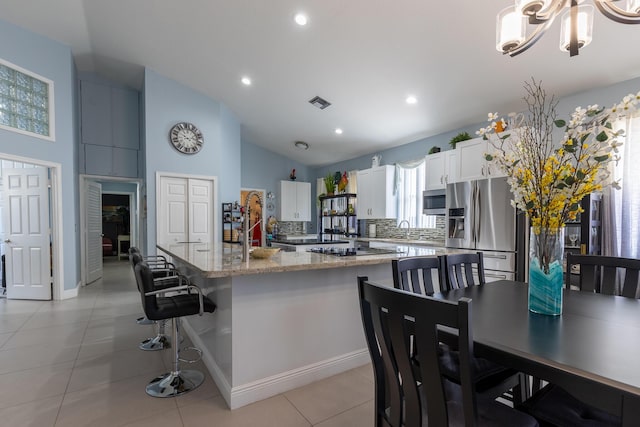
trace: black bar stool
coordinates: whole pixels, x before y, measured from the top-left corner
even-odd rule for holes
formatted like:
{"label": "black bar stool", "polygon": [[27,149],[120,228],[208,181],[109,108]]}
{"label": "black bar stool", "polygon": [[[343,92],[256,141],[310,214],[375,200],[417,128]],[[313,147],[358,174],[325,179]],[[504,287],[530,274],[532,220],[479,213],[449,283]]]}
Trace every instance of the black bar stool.
{"label": "black bar stool", "polygon": [[[150,267],[156,290],[160,290],[181,285],[183,279],[173,265],[166,262],[162,264],[162,268],[158,268]],[[168,336],[165,334],[166,320],[159,321],[157,336],[143,340],[138,346],[141,350],[148,351],[156,351],[165,349],[171,347],[171,342]],[[129,249],[129,259],[134,271],[137,264],[144,261],[149,264],[141,254],[137,248],[133,247]],[[149,319],[145,316],[144,318],[151,323],[157,323]]]}
{"label": "black bar stool", "polygon": [[[197,314],[202,316],[204,312],[213,313],[217,306],[207,297],[203,295],[201,289],[189,283],[161,290],[156,289],[152,273],[147,263],[143,261],[134,266],[136,281],[141,295],[142,305],[146,316],[152,320],[158,320],[172,319],[172,336],[174,344],[174,356],[173,369],[169,372],[155,378],[146,386],[146,393],[154,397],[169,397],[178,396],[193,390],[203,383],[205,374],[196,370],[181,370],[180,366],[179,331],[179,317]],[[177,294],[169,296],[160,296],[176,292]]]}

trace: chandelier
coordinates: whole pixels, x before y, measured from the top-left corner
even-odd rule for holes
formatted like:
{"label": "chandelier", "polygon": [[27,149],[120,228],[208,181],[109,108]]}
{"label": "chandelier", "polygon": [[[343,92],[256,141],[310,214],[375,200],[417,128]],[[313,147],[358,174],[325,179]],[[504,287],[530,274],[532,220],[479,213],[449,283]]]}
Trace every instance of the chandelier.
{"label": "chandelier", "polygon": [[[569,52],[571,57],[577,55],[579,48],[587,46],[591,42],[594,11],[593,4],[584,4],[585,0],[515,0],[514,6],[507,7],[497,15],[496,46],[497,50],[511,56],[515,56],[525,51],[539,40],[546,30],[550,27],[557,16],[565,10],[561,23],[560,50]],[[602,14],[615,22],[627,24],[640,24],[640,0],[591,0]]]}

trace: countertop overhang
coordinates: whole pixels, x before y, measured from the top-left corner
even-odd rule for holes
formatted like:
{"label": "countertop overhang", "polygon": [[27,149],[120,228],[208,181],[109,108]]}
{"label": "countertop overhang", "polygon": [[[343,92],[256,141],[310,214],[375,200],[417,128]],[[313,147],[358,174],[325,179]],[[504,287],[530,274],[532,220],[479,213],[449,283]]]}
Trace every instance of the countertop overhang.
{"label": "countertop overhang", "polygon": [[396,252],[388,254],[343,257],[307,252],[287,252],[281,251],[268,259],[252,259],[243,263],[241,249],[238,245],[197,243],[173,243],[169,244],[159,243],[156,247],[174,258],[188,264],[200,272],[204,277],[215,278],[283,272],[338,268],[354,266],[363,266],[387,263],[394,259],[419,256],[435,256],[454,253],[461,253],[469,251],[439,247],[434,247],[403,245],[396,245]]}

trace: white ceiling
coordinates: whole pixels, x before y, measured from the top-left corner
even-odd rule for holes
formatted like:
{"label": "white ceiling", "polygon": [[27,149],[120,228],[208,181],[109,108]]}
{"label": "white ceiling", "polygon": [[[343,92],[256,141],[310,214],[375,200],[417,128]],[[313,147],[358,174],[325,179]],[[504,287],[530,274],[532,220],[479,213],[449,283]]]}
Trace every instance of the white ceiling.
{"label": "white ceiling", "polygon": [[[640,76],[640,26],[615,24],[596,11],[593,42],[573,58],[558,50],[559,22],[555,23],[536,45],[515,59],[495,51],[495,16],[511,0],[452,1],[384,0],[133,0],[25,0],[2,2],[0,18],[70,45],[79,71],[93,71],[109,79],[139,88],[145,66],[223,102],[240,118],[245,139],[310,166],[330,164],[483,121],[488,111],[522,110],[522,83],[532,77],[542,81],[547,91],[560,96]],[[306,102],[317,94],[333,104],[323,111]],[[292,18],[298,10],[308,13],[310,21],[306,27],[295,26]],[[238,80],[245,74],[254,79],[252,87],[244,87]],[[418,96],[418,105],[409,106],[404,102],[408,93]],[[295,140],[305,140],[311,147],[306,151],[294,148]],[[334,133],[336,126],[345,130],[341,136]]]}

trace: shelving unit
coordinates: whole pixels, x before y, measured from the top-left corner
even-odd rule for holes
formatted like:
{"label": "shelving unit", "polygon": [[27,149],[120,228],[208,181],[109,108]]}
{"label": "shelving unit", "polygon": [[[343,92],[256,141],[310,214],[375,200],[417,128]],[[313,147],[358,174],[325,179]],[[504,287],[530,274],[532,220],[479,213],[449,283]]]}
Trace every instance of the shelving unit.
{"label": "shelving unit", "polygon": [[239,243],[239,232],[242,226],[242,216],[238,202],[234,202],[232,203],[222,203],[222,234],[224,243]]}
{"label": "shelving unit", "polygon": [[[602,196],[599,194],[593,193],[582,199],[581,204],[583,211],[574,222],[567,223],[565,227],[565,254],[568,253],[597,255],[601,254],[602,229],[601,220],[601,210]],[[571,271],[571,285],[577,285],[578,275],[579,271]]]}
{"label": "shelving unit", "polygon": [[572,222],[566,224],[565,233],[565,251],[568,252],[586,254],[601,254],[601,207],[602,197],[600,194],[592,193],[581,200],[581,205],[584,212],[579,215],[576,221]]}
{"label": "shelving unit", "polygon": [[320,240],[338,240],[342,237],[353,237],[357,236],[357,217],[355,208],[356,206],[356,194],[350,193],[344,193],[342,194],[318,197],[320,201],[319,224],[318,228]]}

